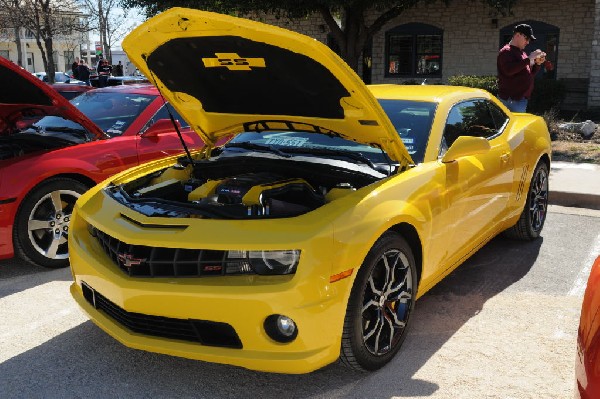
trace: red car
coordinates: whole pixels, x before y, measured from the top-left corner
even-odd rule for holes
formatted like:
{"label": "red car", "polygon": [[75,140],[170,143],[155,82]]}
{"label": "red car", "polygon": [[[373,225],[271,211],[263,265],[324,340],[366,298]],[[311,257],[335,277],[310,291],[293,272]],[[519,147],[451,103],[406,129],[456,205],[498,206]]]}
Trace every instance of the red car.
{"label": "red car", "polygon": [[[18,66],[0,56],[0,163],[0,260],[18,255],[35,264],[52,268],[68,266],[67,239],[70,215],[75,202],[87,189],[115,173],[151,160],[183,152],[181,141],[170,119],[167,106],[155,87],[150,85],[128,85],[87,91],[69,102],[51,87]],[[175,111],[169,107],[180,128],[183,139],[190,148],[199,148],[203,144],[199,137]]]}
{"label": "red car", "polygon": [[585,292],[582,307],[577,342],[576,377],[577,381],[576,394],[583,399],[591,399],[600,398],[600,255],[596,260],[592,267]]}

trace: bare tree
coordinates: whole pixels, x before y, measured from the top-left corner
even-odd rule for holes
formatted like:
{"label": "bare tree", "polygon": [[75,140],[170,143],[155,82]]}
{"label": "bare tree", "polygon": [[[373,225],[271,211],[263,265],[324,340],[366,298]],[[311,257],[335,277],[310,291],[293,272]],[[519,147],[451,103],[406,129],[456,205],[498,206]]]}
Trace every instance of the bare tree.
{"label": "bare tree", "polygon": [[[54,82],[56,67],[53,57],[54,47],[54,40],[70,36],[75,32],[87,31],[86,21],[81,18],[82,14],[78,10],[78,5],[75,0],[0,0],[0,6],[4,11],[9,13],[15,22],[15,36],[20,39],[20,28],[24,28],[32,34],[41,53],[44,66],[50,83]],[[20,43],[16,46],[20,48]]]}
{"label": "bare tree", "polygon": [[137,18],[129,18],[133,15],[139,12],[135,9],[129,9],[125,10],[119,7],[119,0],[79,0],[86,9],[90,16],[90,23],[97,27],[100,39],[102,51],[105,57],[112,61],[112,48],[114,44],[124,37],[126,33],[130,31],[135,27]]}
{"label": "bare tree", "polygon": [[[3,26],[5,30],[3,33],[7,40],[14,40],[17,48],[17,61],[18,65],[23,66],[23,55],[20,32],[22,24],[18,13],[13,12],[14,9],[18,8],[19,0],[8,0],[6,1],[2,0],[0,3],[3,7],[4,11],[0,13],[0,26]],[[10,3],[10,7],[8,7],[3,3]]]}

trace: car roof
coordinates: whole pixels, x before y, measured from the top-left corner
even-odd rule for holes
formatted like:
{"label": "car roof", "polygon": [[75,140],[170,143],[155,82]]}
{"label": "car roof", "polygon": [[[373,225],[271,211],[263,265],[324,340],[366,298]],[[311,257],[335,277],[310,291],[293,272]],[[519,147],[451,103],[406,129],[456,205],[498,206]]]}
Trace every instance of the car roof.
{"label": "car roof", "polygon": [[374,96],[379,99],[402,100],[407,100],[439,103],[445,100],[480,97],[481,98],[490,98],[491,94],[484,90],[473,88],[458,86],[432,85],[407,85],[385,84],[376,84],[367,86]]}

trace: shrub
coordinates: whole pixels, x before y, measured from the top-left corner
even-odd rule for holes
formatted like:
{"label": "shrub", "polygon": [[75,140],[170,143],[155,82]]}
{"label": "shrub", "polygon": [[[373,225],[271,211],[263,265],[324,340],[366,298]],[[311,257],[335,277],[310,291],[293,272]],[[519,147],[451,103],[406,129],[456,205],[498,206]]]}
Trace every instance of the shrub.
{"label": "shrub", "polygon": [[456,75],[448,78],[448,84],[456,86],[461,86],[484,89],[496,96],[497,96],[498,92],[497,76],[486,76],[464,75]]}

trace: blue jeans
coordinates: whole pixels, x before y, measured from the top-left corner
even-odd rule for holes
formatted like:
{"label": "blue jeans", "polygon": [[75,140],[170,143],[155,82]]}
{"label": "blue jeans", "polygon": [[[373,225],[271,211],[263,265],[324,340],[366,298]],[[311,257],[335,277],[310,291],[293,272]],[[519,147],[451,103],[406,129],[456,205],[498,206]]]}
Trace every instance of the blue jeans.
{"label": "blue jeans", "polygon": [[505,100],[501,98],[498,99],[512,112],[519,112],[523,113],[526,112],[527,105],[528,103],[528,99],[524,98],[520,100],[515,100],[508,98],[510,99]]}

